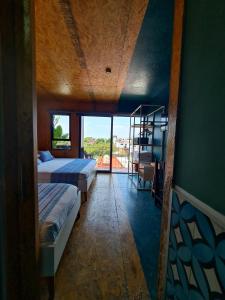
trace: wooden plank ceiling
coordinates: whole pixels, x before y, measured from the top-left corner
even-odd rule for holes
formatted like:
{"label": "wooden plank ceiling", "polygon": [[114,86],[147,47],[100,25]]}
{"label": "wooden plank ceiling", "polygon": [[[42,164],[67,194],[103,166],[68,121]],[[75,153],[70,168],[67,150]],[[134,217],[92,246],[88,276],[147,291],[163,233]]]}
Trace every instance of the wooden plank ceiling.
{"label": "wooden plank ceiling", "polygon": [[[37,89],[38,93],[50,94],[70,98],[74,100],[89,101],[118,101],[126,79],[129,64],[131,60],[138,34],[140,30],[144,15],[148,4],[148,0],[35,0],[36,28],[36,67]],[[111,73],[106,73],[106,68],[111,68]]]}

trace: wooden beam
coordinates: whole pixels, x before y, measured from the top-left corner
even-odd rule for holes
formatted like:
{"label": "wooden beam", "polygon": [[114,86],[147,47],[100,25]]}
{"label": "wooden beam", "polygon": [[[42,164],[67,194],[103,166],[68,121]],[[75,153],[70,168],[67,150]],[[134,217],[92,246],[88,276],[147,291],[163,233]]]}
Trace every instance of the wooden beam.
{"label": "wooden beam", "polygon": [[59,2],[64,19],[70,36],[72,44],[73,44],[76,54],[79,59],[79,61],[81,69],[87,69],[87,65],[85,57],[83,50],[81,46],[79,34],[77,25],[72,13],[71,4],[69,0],[59,0]]}
{"label": "wooden beam", "polygon": [[82,48],[78,31],[78,27],[75,19],[72,12],[71,4],[69,0],[59,0],[59,2],[64,19],[73,45],[77,56],[78,57],[81,69],[85,69],[86,70],[89,84],[88,87],[88,93],[92,101],[95,102],[95,97],[91,84],[90,77],[87,65],[85,56]]}
{"label": "wooden beam", "polygon": [[179,96],[180,74],[181,57],[182,41],[183,23],[184,5],[184,0],[175,0],[174,7],[174,20],[173,29],[172,52],[170,84],[169,105],[169,109],[168,113],[169,117],[168,138],[167,142],[166,163],[165,172],[164,193],[163,197],[162,220],[161,230],[160,249],[160,253],[158,275],[158,299],[163,299],[166,282],[165,277],[166,279],[167,256],[169,233],[170,219],[171,203],[170,198],[170,194],[173,176],[174,164],[175,140],[176,134],[176,130],[177,112]]}
{"label": "wooden beam", "polygon": [[1,112],[0,117],[0,138],[2,143],[0,149],[0,178],[1,212],[5,221],[1,229],[2,233],[5,238],[1,242],[1,253],[4,258],[4,265],[1,271],[4,278],[3,287],[4,291],[2,299],[39,299],[38,278],[38,212],[36,172],[36,109],[34,59],[34,12],[33,1],[29,0],[18,0],[16,1],[4,1],[1,6],[0,19],[0,74],[0,90],[1,92],[0,103]]}

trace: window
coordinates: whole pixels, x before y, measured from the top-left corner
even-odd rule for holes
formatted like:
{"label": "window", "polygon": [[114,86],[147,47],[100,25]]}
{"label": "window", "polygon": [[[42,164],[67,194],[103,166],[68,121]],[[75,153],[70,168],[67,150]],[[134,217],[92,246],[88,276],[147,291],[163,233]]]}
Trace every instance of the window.
{"label": "window", "polygon": [[51,114],[51,123],[52,143],[52,149],[62,149],[60,150],[67,149],[71,149],[71,143],[70,124],[70,114]]}

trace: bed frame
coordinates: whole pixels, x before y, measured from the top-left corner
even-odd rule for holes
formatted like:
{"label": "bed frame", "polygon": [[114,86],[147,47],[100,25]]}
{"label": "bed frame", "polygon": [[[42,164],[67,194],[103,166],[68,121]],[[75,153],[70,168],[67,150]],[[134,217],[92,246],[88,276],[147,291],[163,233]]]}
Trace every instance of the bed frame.
{"label": "bed frame", "polygon": [[81,196],[82,203],[86,202],[88,199],[88,191],[92,183],[96,177],[96,170],[94,170],[88,178],[87,180],[82,180],[78,182],[78,186],[81,191],[82,195]]}
{"label": "bed frame", "polygon": [[75,221],[79,219],[80,215],[79,211],[81,202],[81,194],[79,191],[77,201],[79,201],[79,205],[74,205],[68,216],[67,220],[64,225],[61,229],[56,239],[53,244],[41,245],[40,254],[40,259],[41,263],[40,268],[41,277],[47,278],[48,283],[49,295],[49,299],[54,299],[55,289],[55,275],[57,271],[60,261],[69,237],[73,227]]}

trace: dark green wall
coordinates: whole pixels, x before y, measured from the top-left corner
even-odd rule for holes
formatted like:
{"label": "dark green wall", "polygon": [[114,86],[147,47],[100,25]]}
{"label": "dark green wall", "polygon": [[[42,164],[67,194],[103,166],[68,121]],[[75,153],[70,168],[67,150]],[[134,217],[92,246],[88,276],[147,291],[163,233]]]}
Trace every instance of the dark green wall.
{"label": "dark green wall", "polygon": [[148,5],[142,25],[136,44],[132,59],[130,63],[125,85],[121,94],[119,102],[118,111],[123,112],[132,111],[141,104],[154,104],[167,105],[169,94],[170,61],[171,55],[171,44],[172,34],[173,14],[174,0],[150,0]]}
{"label": "dark green wall", "polygon": [[207,204],[219,211],[225,214],[225,1],[223,0],[186,0],[184,27],[181,80],[180,103],[179,107],[177,137],[175,160],[175,183]]}

